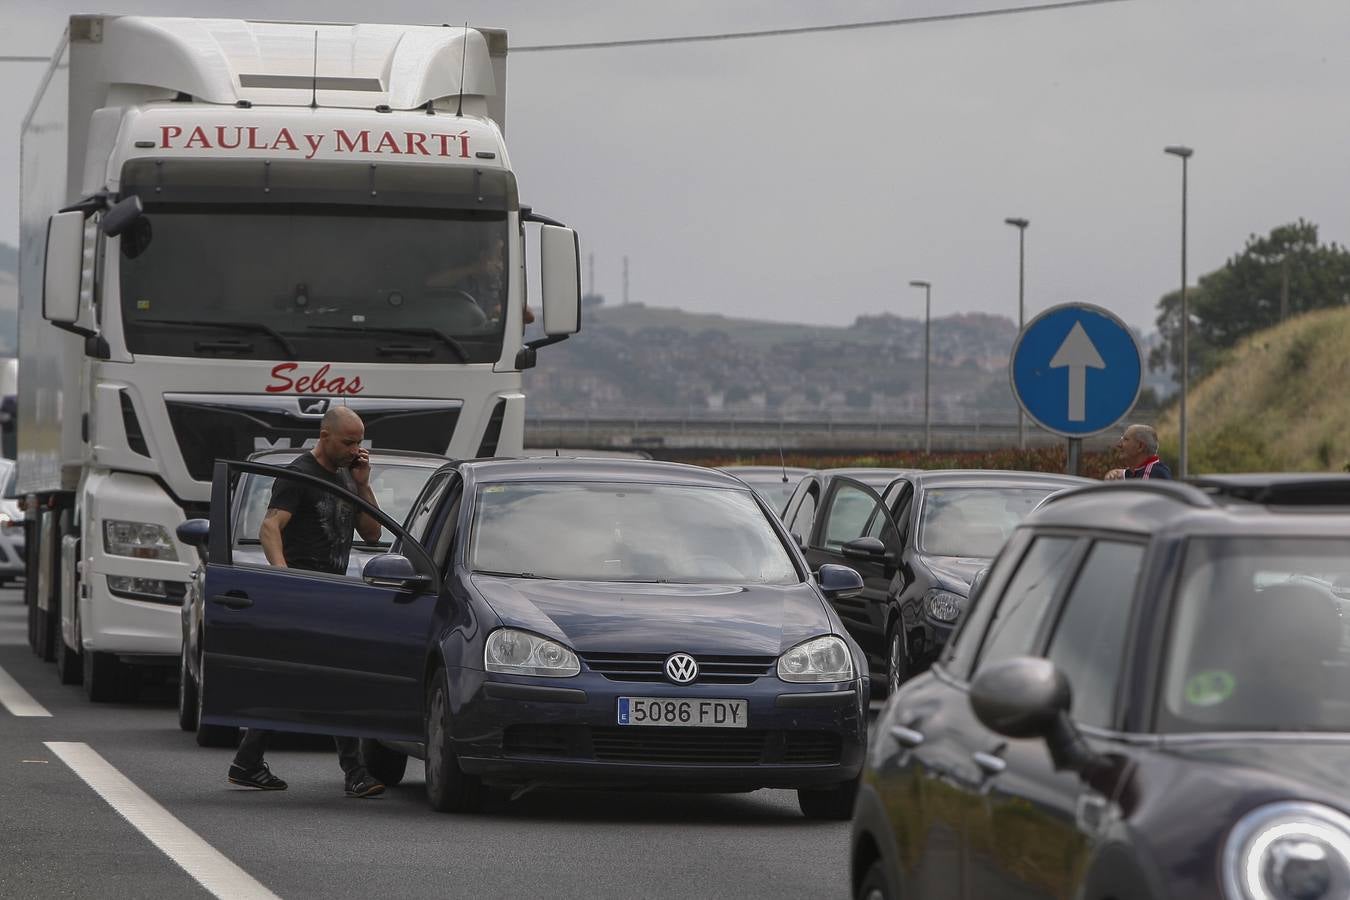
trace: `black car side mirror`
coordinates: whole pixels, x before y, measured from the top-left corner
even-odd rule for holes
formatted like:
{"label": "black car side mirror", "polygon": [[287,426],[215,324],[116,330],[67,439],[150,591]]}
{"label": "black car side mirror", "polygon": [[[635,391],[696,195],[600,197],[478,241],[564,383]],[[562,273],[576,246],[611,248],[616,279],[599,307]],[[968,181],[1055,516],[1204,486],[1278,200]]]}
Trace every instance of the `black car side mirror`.
{"label": "black car side mirror", "polygon": [[1110,794],[1110,784],[1120,775],[1120,767],[1111,759],[1095,752],[1089,747],[1069,715],[1072,697],[1071,687],[1063,672],[1048,659],[1034,657],[1017,657],[987,666],[981,670],[971,684],[969,701],[976,716],[984,726],[1001,735],[1012,738],[1041,738],[1045,740],[1056,769],[1074,771],[1088,783]]}
{"label": "black car side mirror", "polygon": [[199,518],[194,518],[177,525],[176,534],[179,540],[204,552],[208,544],[210,524],[209,519]]}
{"label": "black car side mirror", "polygon": [[846,566],[826,564],[821,566],[817,574],[818,585],[827,600],[851,599],[860,595],[864,585],[862,577],[853,569]]}
{"label": "black car side mirror", "polygon": [[875,537],[869,537],[856,538],[843,544],[841,548],[841,553],[845,558],[869,561],[884,561],[887,557],[887,549],[883,541]]}
{"label": "black car side mirror", "polygon": [[364,566],[362,573],[363,580],[373,586],[395,588],[417,592],[426,589],[432,580],[426,575],[419,572],[408,558],[396,553],[384,553],[371,558]]}

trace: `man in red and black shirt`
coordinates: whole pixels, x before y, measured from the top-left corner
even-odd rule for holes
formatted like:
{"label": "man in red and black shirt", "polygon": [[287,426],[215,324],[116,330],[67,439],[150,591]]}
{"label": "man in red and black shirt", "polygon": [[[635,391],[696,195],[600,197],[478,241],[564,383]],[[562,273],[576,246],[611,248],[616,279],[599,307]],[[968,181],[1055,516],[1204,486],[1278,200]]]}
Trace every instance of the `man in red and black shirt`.
{"label": "man in red and black shirt", "polygon": [[1128,426],[1115,445],[1115,450],[1124,467],[1111,469],[1105,476],[1105,480],[1134,479],[1173,479],[1169,468],[1157,455],[1158,441],[1156,431],[1150,426],[1136,424]]}

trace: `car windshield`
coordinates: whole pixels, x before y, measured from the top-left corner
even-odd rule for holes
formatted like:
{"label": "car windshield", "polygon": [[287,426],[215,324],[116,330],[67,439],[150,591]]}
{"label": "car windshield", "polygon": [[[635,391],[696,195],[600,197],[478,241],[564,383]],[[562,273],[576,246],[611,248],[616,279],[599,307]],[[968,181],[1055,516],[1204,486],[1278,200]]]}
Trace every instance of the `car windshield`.
{"label": "car windshield", "polygon": [[925,491],[918,535],[918,548],[929,555],[980,558],[993,558],[1022,519],[1033,510],[1041,500],[1056,489],[1052,487],[971,487],[931,488]]}
{"label": "car windshield", "polygon": [[1338,538],[1215,538],[1194,539],[1188,545],[1175,603],[1159,719],[1160,731],[1350,731],[1350,540]]}
{"label": "car windshield", "polygon": [[[381,509],[395,521],[403,522],[425,483],[435,470],[433,466],[400,465],[375,461],[372,465],[370,484]],[[259,530],[268,507],[273,480],[271,476],[245,474],[241,488],[240,511],[235,524],[236,546],[259,544]],[[383,530],[377,546],[388,546],[390,542],[388,532]],[[353,539],[356,545],[369,546],[356,534]]]}
{"label": "car windshield", "polygon": [[14,461],[7,459],[0,459],[0,492],[0,496],[9,499],[15,498],[15,485],[17,470]]}
{"label": "car windshield", "polygon": [[768,504],[770,508],[781,514],[796,486],[796,479],[783,482],[780,477],[767,480],[746,481],[753,490]]}
{"label": "car windshield", "polygon": [[572,580],[617,582],[794,584],[801,581],[790,555],[750,493],[743,490],[639,483],[504,483],[481,486],[476,493],[470,549],[470,567],[477,572]]}

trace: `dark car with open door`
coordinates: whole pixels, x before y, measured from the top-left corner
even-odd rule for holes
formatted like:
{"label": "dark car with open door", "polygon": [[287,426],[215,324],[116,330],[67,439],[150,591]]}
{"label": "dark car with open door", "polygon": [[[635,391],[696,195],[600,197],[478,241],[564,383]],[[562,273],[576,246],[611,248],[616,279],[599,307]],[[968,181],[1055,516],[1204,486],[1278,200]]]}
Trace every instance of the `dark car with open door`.
{"label": "dark car with open door", "polygon": [[[547,458],[457,462],[435,472],[402,526],[353,495],[316,479],[253,463],[217,462],[205,584],[202,720],[205,724],[359,736],[373,776],[397,784],[410,755],[424,760],[428,801],[438,810],[477,811],[491,789],[590,785],[718,791],[793,788],[807,817],[848,818],[865,747],[868,689],[862,654],[826,600],[861,589],[856,571],[838,565],[811,571],[775,513],[744,484],[715,470],[659,462]],[[295,478],[371,514],[397,538],[390,552],[370,559],[359,577],[279,569],[235,557],[231,539],[231,474],[240,472]]]}
{"label": "dark car with open door", "polygon": [[977,572],[988,564],[1023,517],[1052,492],[1092,483],[1086,479],[1049,473],[979,470],[928,470],[903,473],[878,486],[849,475],[836,475],[825,487],[811,528],[803,535],[806,556],[810,565],[848,564],[864,578],[864,589],[858,596],[838,599],[834,604],[837,613],[868,656],[872,673],[889,691],[926,668],[935,659],[967,605],[970,586]]}

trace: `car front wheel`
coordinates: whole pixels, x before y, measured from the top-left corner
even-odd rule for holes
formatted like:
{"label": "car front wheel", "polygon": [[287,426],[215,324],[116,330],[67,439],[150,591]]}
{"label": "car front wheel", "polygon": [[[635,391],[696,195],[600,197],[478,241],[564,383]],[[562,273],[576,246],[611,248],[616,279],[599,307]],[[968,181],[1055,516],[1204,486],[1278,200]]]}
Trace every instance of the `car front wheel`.
{"label": "car front wheel", "polygon": [[801,811],[806,818],[832,820],[847,820],[851,818],[858,786],[857,778],[828,788],[798,789],[798,800]]}
{"label": "car front wheel", "polygon": [[895,895],[888,882],[882,863],[878,859],[867,871],[860,885],[857,895],[857,900],[891,900]]}
{"label": "car front wheel", "polygon": [[905,652],[903,630],[898,622],[892,629],[888,643],[887,668],[887,684],[888,690],[891,695],[895,694],[907,678],[908,667]]}
{"label": "car front wheel", "polygon": [[433,808],[442,812],[479,812],[482,808],[485,794],[481,779],[463,772],[459,765],[450,736],[450,716],[445,672],[437,672],[428,693],[426,730],[425,783],[428,801]]}
{"label": "car front wheel", "polygon": [[191,674],[187,659],[188,641],[184,638],[180,656],[180,662],[178,696],[178,719],[180,729],[187,732],[195,732],[198,725],[198,697],[196,683]]}

